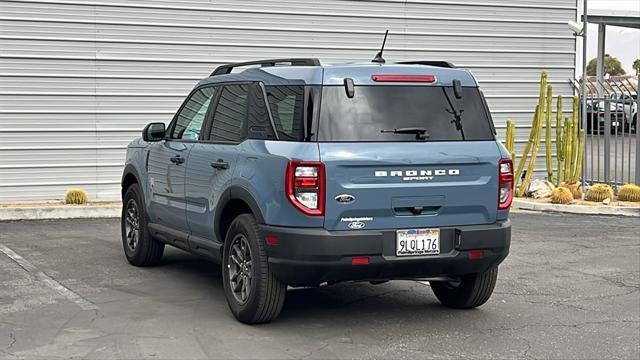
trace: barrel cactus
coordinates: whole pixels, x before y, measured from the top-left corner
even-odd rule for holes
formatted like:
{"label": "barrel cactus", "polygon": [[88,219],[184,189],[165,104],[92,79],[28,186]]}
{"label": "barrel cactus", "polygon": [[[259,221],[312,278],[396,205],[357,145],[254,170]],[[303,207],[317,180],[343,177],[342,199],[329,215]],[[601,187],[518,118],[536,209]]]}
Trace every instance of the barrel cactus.
{"label": "barrel cactus", "polygon": [[568,188],[563,187],[559,187],[555,189],[554,190],[551,197],[551,203],[556,204],[569,204],[574,200],[573,196],[571,192]]}
{"label": "barrel cactus", "polygon": [[639,186],[632,184],[629,184],[622,186],[619,191],[618,196],[619,200],[625,201],[640,202],[640,186]]}
{"label": "barrel cactus", "polygon": [[573,197],[573,199],[580,199],[582,198],[582,194],[581,183],[577,181],[573,180],[568,180],[570,181],[563,181],[559,186],[568,189],[571,193]]}
{"label": "barrel cactus", "polygon": [[607,199],[613,199],[613,190],[610,185],[604,184],[593,184],[588,190],[585,195],[585,200],[593,202],[601,202]]}
{"label": "barrel cactus", "polygon": [[88,200],[88,196],[85,190],[83,189],[77,188],[73,188],[68,190],[67,191],[65,197],[65,203],[68,204],[86,204]]}

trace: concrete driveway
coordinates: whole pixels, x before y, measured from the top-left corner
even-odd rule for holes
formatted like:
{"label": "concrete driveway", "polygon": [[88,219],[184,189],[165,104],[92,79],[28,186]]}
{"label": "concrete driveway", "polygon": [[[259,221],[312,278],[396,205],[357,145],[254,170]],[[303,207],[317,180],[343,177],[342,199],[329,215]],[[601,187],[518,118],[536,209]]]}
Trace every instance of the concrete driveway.
{"label": "concrete driveway", "polygon": [[169,249],[161,266],[150,268],[133,268],[124,259],[119,238],[119,220],[79,220],[0,223],[0,358],[143,358],[162,359],[193,358],[616,358],[640,358],[640,239],[637,219],[583,216],[518,213],[513,215],[514,236],[511,255],[501,267],[498,285],[492,299],[478,310],[454,311],[440,306],[427,285],[403,280],[374,286],[367,283],[337,285],[319,289],[290,290],[282,315],[275,323],[258,326],[248,326],[236,322],[228,310],[221,287],[219,267],[180,251]]}

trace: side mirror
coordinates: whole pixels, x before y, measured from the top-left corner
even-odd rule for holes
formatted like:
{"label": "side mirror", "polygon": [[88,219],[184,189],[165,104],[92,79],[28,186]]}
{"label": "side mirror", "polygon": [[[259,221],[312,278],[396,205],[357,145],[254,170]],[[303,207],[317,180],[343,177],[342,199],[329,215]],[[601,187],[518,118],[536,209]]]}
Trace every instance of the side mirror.
{"label": "side mirror", "polygon": [[462,98],[462,88],[461,81],[457,79],[454,79],[452,82],[454,94],[457,100]]}
{"label": "side mirror", "polygon": [[144,129],[142,135],[143,140],[149,142],[155,142],[163,140],[165,138],[166,132],[165,124],[160,122],[155,122],[147,125]]}

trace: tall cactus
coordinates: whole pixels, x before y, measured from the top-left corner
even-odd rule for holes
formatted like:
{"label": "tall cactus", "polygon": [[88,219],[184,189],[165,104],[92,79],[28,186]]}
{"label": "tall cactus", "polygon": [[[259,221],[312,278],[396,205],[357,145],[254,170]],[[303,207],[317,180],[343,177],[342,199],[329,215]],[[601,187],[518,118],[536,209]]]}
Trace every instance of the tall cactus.
{"label": "tall cactus", "polygon": [[572,140],[571,145],[572,145],[571,154],[571,168],[570,172],[573,181],[578,179],[573,178],[577,165],[576,159],[578,154],[578,142],[579,126],[578,113],[579,101],[577,96],[574,96],[573,101],[573,110],[572,131],[571,136]]}
{"label": "tall cactus", "polygon": [[563,174],[564,151],[563,146],[564,144],[562,134],[563,136],[562,109],[562,95],[558,95],[557,102],[556,125],[556,142],[557,164],[557,176],[555,185],[559,186],[563,179],[564,172]]}
{"label": "tall cactus", "polygon": [[508,120],[507,122],[506,139],[506,145],[505,143],[506,148],[510,155],[513,162],[514,160],[515,163],[515,154],[514,150],[515,138],[515,124],[512,120]]}
{"label": "tall cactus", "polygon": [[553,170],[552,153],[551,122],[553,109],[552,108],[552,103],[553,97],[552,90],[552,85],[548,84],[547,87],[546,99],[545,126],[545,142],[546,158],[547,180],[553,184]]}
{"label": "tall cactus", "polygon": [[539,97],[532,123],[528,141],[525,146],[522,157],[520,159],[517,166],[514,180],[516,185],[522,175],[526,161],[530,151],[532,151],[531,158],[527,172],[527,173],[521,187],[516,192],[516,196],[522,196],[526,189],[531,178],[541,136],[542,117],[543,115],[545,103],[545,92],[547,85],[547,72],[543,71],[541,75]]}
{"label": "tall cactus", "polygon": [[542,106],[538,105],[536,106],[535,135],[533,141],[533,146],[531,156],[525,177],[520,187],[517,192],[517,196],[522,196],[524,195],[533,174],[537,156],[540,143],[542,130],[543,120],[543,110]]}
{"label": "tall cactus", "polygon": [[572,145],[572,122],[568,117],[565,117],[564,128],[564,152],[565,156],[564,169],[564,180],[566,181],[571,179],[571,172],[572,162],[573,162],[571,153]]}

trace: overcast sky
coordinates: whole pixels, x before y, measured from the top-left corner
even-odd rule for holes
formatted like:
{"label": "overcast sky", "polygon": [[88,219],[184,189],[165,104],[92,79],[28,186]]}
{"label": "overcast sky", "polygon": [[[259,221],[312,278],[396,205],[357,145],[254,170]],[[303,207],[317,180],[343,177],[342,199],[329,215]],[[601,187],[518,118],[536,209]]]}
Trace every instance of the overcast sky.
{"label": "overcast sky", "polygon": [[[607,35],[605,43],[605,51],[621,60],[623,67],[628,74],[636,74],[632,68],[632,64],[634,60],[640,58],[640,29],[623,28],[621,27],[607,26]],[[616,15],[623,15],[640,16],[640,0],[588,0],[588,10],[589,14]],[[597,25],[591,24],[588,28],[588,40],[587,53],[588,59],[596,57],[597,47]],[[579,62],[581,62],[581,41],[579,41],[579,48],[578,52]],[[582,5],[582,0],[578,2]],[[583,11],[579,9],[580,13]]]}

